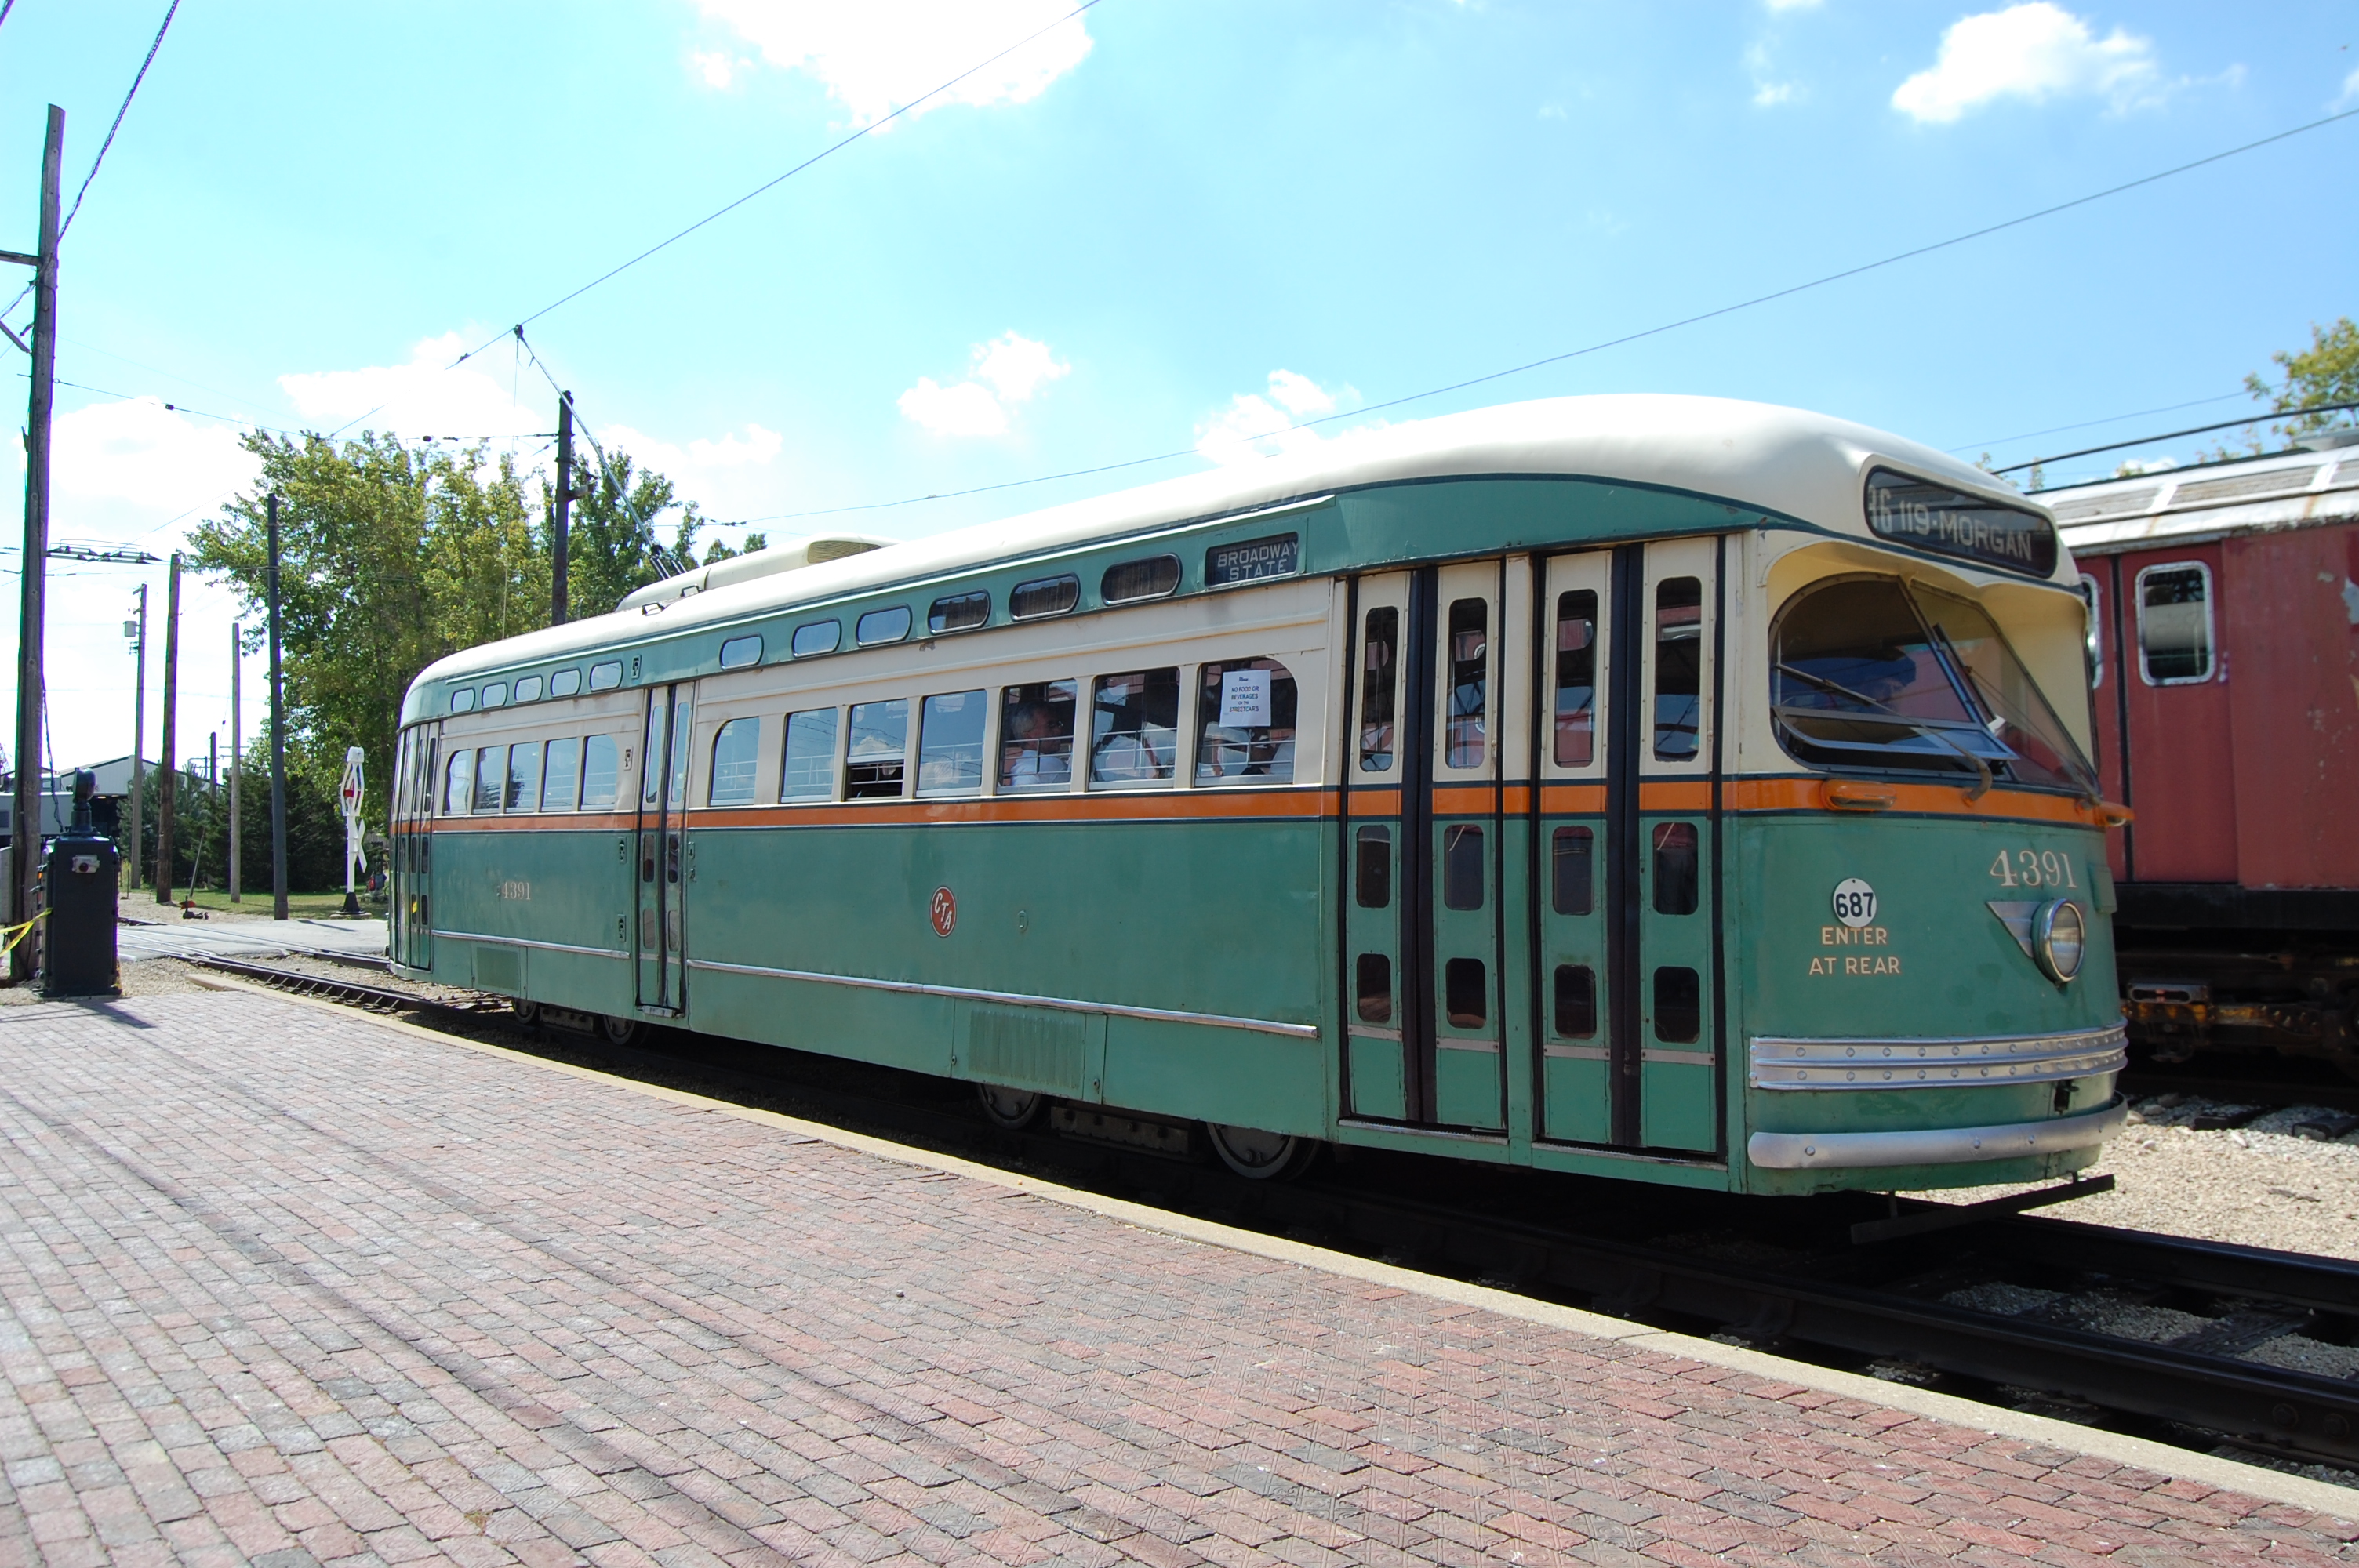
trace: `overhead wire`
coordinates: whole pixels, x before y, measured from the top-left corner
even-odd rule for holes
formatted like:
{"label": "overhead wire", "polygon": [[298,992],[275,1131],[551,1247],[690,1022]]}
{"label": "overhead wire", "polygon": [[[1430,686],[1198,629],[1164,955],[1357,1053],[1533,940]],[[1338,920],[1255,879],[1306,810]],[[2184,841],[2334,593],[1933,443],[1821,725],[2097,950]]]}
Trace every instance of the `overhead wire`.
{"label": "overhead wire", "polygon": [[2201,406],[2250,395],[2246,390],[2232,393],[2028,432],[2012,436],[1963,443],[1944,449],[1953,454],[2006,445],[2015,441],[2092,427],[2106,424]]}
{"label": "overhead wire", "polygon": [[[830,146],[653,245],[519,319],[515,325],[518,330],[581,297],[796,176],[931,101],[982,70],[1066,25],[1100,4],[1102,0],[1083,0],[1074,9]],[[448,368],[454,368],[498,341],[504,331],[462,355]]]}
{"label": "overhead wire", "polygon": [[[2332,114],[2280,132],[2035,211],[1725,305],[1505,368],[1368,405],[1293,423],[1287,430],[1308,429],[1432,398],[1587,356],[1793,297],[2023,226],[2150,185],[2359,116],[2359,108]],[[1196,449],[1192,447],[1116,462],[945,492],[933,492],[890,501],[763,515],[740,522],[765,523],[889,509],[1093,475],[1183,458]]]}
{"label": "overhead wire", "polygon": [[166,15],[122,103],[71,209],[60,225],[59,237],[60,242],[68,231],[119,131],[129,108],[154,61],[181,0],[170,0]]}

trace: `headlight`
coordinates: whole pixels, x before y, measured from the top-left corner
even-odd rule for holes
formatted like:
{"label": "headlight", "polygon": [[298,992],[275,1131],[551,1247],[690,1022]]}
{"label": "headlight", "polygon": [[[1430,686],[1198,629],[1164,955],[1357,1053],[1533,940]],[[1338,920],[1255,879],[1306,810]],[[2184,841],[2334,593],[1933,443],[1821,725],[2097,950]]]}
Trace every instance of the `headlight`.
{"label": "headlight", "polygon": [[2042,905],[2034,915],[2032,925],[2033,956],[2043,971],[2060,985],[2070,981],[2076,976],[2084,959],[2086,942],[2085,914],[2076,902],[2058,899]]}

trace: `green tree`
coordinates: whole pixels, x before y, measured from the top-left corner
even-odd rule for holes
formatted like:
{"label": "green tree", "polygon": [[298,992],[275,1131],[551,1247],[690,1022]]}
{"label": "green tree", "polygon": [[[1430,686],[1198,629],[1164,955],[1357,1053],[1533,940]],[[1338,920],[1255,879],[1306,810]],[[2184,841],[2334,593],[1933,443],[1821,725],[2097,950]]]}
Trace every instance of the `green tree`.
{"label": "green tree", "polygon": [[346,744],[363,745],[372,779],[389,779],[400,701],[409,681],[427,664],[460,648],[547,624],[549,579],[546,540],[526,506],[524,486],[508,457],[492,460],[481,448],[454,452],[406,447],[395,438],[368,433],[341,445],[316,435],[283,438],[255,432],[245,443],[263,464],[257,484],[190,535],[191,559],[198,569],[223,574],[238,588],[256,622],[266,601],[266,497],[280,496],[281,617],[291,750],[306,769],[339,770]]}
{"label": "green tree", "polygon": [[[2359,326],[2346,316],[2326,329],[2311,324],[2312,342],[2307,351],[2280,351],[2270,356],[2283,373],[2282,384],[2272,384],[2257,373],[2247,375],[2245,385],[2255,398],[2269,401],[2274,413],[2296,413],[2330,405],[2359,402]],[[2351,423],[2349,417],[2324,414],[2311,414],[2277,427],[2291,438],[2310,434],[2337,423]]]}
{"label": "green tree", "polygon": [[[603,465],[577,457],[569,535],[569,614],[576,620],[610,611],[631,591],[669,574],[658,558],[657,518],[676,504],[676,490],[668,477],[647,470],[636,470],[628,454],[617,454]],[[694,541],[703,524],[692,503],[682,508],[670,553],[695,565]],[[544,516],[553,501],[549,483],[542,486]]]}

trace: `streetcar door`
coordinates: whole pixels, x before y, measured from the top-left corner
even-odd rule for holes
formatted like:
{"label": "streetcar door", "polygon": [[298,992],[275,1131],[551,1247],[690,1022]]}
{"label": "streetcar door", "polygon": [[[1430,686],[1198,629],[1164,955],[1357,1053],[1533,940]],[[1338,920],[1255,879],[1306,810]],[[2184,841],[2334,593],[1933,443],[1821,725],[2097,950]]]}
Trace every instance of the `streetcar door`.
{"label": "streetcar door", "polygon": [[440,792],[439,738],[433,725],[419,725],[401,732],[396,768],[388,912],[390,953],[396,964],[420,970],[431,968],[430,871],[432,843],[431,828]]}
{"label": "streetcar door", "polygon": [[1501,757],[1497,683],[1505,564],[1494,559],[1362,579],[1354,645],[1358,714],[1350,822],[1353,888],[1346,903],[1351,1102],[1353,1116],[1483,1131],[1505,1130]]}
{"label": "streetcar door", "polygon": [[1609,916],[1604,886],[1608,847],[1613,841],[1607,809],[1610,697],[1615,672],[1614,552],[1604,549],[1546,560],[1539,598],[1541,739],[1538,762],[1538,875],[1533,893],[1539,940],[1539,1012],[1535,1036],[1542,1043],[1538,1135],[1548,1140],[1603,1144],[1613,1142],[1611,1049],[1614,1004],[1608,956]]}
{"label": "streetcar door", "polygon": [[637,817],[636,950],[637,1002],[641,1011],[673,1016],[684,1011],[684,965],[682,956],[682,814],[686,804],[691,717],[690,687],[679,685],[651,687],[647,694]]}

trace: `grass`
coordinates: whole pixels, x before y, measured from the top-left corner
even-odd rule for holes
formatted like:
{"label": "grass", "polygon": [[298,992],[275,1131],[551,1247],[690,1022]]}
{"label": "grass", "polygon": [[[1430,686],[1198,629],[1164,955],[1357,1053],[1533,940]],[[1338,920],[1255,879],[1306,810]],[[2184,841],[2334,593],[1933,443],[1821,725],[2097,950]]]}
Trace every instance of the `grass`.
{"label": "grass", "polygon": [[[197,891],[191,894],[199,910],[239,913],[266,918],[272,914],[272,896],[267,887],[260,890],[245,889],[241,903],[231,904],[226,892],[216,889]],[[289,893],[288,916],[294,919],[339,917],[343,910],[343,892],[340,889],[331,892]],[[152,886],[123,893],[121,906],[126,912],[148,917],[163,913],[156,902]],[[371,904],[364,893],[360,901],[364,917],[384,915],[384,906]]]}

